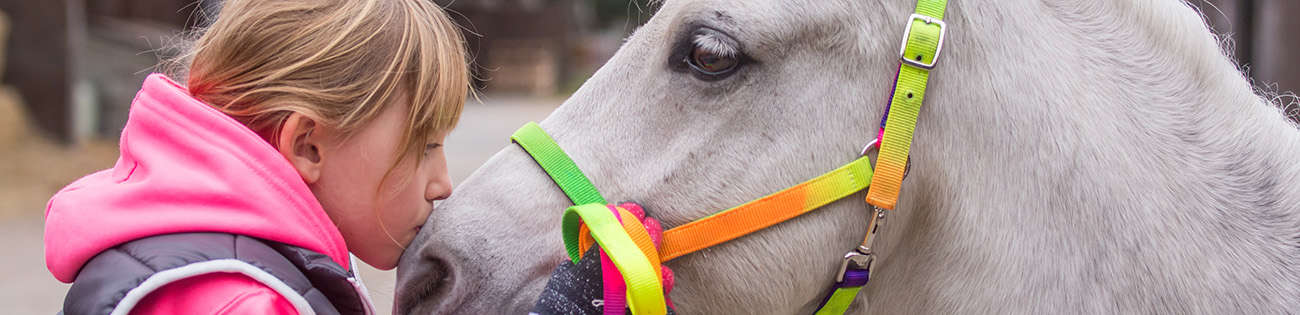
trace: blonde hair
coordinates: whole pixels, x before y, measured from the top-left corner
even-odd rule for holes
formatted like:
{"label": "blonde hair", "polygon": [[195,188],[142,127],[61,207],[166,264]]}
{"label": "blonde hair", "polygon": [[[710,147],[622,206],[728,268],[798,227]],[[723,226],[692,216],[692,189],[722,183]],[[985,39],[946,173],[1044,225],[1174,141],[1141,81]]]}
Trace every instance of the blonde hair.
{"label": "blonde hair", "polygon": [[225,2],[216,19],[178,60],[188,60],[186,85],[190,94],[236,119],[272,143],[288,116],[297,113],[350,135],[375,118],[387,106],[404,102],[409,105],[405,135],[397,151],[398,157],[389,172],[414,152],[423,149],[431,134],[449,131],[455,127],[470,89],[470,78],[463,38],[458,28],[438,6],[427,0],[230,0]]}

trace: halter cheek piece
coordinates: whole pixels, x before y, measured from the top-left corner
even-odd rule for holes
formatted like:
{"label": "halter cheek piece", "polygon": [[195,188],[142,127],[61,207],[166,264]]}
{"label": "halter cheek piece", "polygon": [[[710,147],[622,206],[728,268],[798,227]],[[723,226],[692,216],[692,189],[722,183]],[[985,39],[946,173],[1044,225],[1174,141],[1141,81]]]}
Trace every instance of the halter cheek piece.
{"label": "halter cheek piece", "polygon": [[[918,0],[916,13],[908,17],[900,53],[900,64],[891,100],[881,123],[877,137],[867,145],[857,159],[821,176],[772,194],[665,231],[661,248],[656,251],[638,220],[620,220],[629,217],[625,209],[606,206],[605,200],[578,166],[538,124],[529,122],[514,133],[512,140],[523,148],[554,181],[575,205],[564,212],[562,228],[566,251],[575,263],[587,249],[597,243],[602,247],[602,260],[617,268],[604,274],[606,284],[624,284],[627,292],[616,293],[635,314],[662,314],[667,311],[659,271],[660,263],[734,239],[801,215],[868,188],[866,200],[872,212],[866,235],[859,246],[845,254],[830,293],[824,298],[816,314],[842,314],[848,309],[860,289],[868,282],[877,257],[872,247],[887,212],[895,208],[901,183],[906,172],[909,151],[919,110],[922,105],[930,72],[934,68],[942,50],[947,28],[942,19],[948,0]],[[874,173],[866,154],[872,147],[880,149]],[[622,303],[605,301],[621,307],[606,308],[606,312],[621,313]]]}

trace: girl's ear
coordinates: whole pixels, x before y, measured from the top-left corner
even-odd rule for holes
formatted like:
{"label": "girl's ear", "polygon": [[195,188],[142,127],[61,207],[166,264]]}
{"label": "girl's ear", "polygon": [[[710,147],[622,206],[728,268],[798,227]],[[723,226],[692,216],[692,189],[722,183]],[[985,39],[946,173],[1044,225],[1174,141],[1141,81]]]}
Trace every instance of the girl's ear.
{"label": "girl's ear", "polygon": [[321,151],[323,138],[320,131],[320,126],[310,118],[298,113],[291,113],[286,119],[276,137],[276,148],[294,167],[306,183],[312,184],[319,180],[323,163]]}

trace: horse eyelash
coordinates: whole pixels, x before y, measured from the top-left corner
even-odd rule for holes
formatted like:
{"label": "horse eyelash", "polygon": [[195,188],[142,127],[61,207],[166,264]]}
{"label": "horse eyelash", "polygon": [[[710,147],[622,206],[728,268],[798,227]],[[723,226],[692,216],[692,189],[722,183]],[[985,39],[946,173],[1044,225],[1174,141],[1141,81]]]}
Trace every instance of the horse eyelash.
{"label": "horse eyelash", "polygon": [[716,34],[705,33],[703,34],[696,34],[692,40],[695,45],[701,48],[722,56],[729,57],[734,57],[739,55],[739,51],[733,45],[729,44],[727,40],[719,38]]}

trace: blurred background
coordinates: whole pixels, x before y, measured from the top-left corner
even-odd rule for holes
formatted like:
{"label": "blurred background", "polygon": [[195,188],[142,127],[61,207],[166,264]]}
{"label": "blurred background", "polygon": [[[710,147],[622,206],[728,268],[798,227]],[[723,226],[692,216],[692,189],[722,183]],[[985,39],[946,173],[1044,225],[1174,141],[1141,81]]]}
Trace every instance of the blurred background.
{"label": "blurred background", "polygon": [[[0,304],[11,314],[49,314],[58,311],[67,285],[55,281],[44,267],[41,234],[45,201],[57,190],[80,176],[112,166],[117,156],[117,137],[126,120],[128,105],[144,79],[161,60],[175,55],[183,33],[205,25],[221,1],[196,0],[0,0],[0,247]],[[467,105],[459,127],[446,142],[452,180],[459,182],[495,152],[508,144],[508,135],[525,122],[544,118],[615,52],[625,36],[654,12],[644,0],[433,0],[447,8],[456,21],[464,27],[482,98]],[[1228,52],[1264,95],[1275,96],[1293,118],[1300,114],[1294,96],[1284,96],[1300,86],[1300,20],[1300,0],[1188,0],[1201,9],[1208,24],[1218,33]],[[363,267],[361,273],[384,315],[391,307],[394,274]]]}

